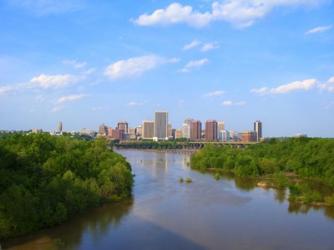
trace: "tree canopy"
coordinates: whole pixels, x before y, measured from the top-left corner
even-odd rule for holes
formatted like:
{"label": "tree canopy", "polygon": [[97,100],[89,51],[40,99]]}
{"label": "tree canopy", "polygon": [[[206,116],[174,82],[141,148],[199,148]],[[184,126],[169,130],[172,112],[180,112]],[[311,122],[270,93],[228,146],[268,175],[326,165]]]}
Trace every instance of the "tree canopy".
{"label": "tree canopy", "polygon": [[[277,187],[289,187],[290,194],[290,198],[300,200],[306,203],[323,202],[327,204],[334,205],[334,139],[310,138],[291,138],[287,139],[272,139],[263,143],[252,145],[242,149],[228,147],[228,146],[221,147],[209,145],[194,154],[191,159],[191,167],[200,170],[218,170],[222,172],[228,172],[240,177],[266,177],[270,176]],[[291,182],[287,176],[298,176],[299,182]],[[324,192],[320,192],[315,188],[320,183]],[[314,180],[315,182],[306,181],[300,182],[300,180],[307,180]]]}
{"label": "tree canopy", "polygon": [[47,134],[2,134],[0,138],[0,239],[22,235],[43,228],[50,227],[65,221],[73,215],[89,208],[97,206],[104,202],[119,200],[130,196],[132,191],[133,179],[130,166],[123,157],[109,149],[105,140],[86,141],[72,138],[67,136],[51,136]]}

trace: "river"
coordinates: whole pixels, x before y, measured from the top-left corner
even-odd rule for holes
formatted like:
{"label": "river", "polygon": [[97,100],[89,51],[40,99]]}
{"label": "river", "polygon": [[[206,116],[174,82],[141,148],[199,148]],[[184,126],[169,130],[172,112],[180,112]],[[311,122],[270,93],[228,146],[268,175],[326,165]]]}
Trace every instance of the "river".
{"label": "river", "polygon": [[[330,208],[312,208],[290,204],[286,201],[284,192],[268,189],[256,188],[252,182],[245,180],[224,178],[217,181],[210,175],[191,170],[189,166],[189,155],[176,153],[130,150],[118,150],[131,163],[135,177],[135,183],[132,199],[117,204],[107,205],[80,215],[70,221],[58,227],[50,229],[25,237],[6,242],[5,249],[18,250],[43,249],[78,249],[82,250],[95,249],[143,249],[147,250],[172,249],[239,249],[272,249],[311,250],[334,249],[334,210]],[[192,179],[192,183],[179,183],[180,177]]]}

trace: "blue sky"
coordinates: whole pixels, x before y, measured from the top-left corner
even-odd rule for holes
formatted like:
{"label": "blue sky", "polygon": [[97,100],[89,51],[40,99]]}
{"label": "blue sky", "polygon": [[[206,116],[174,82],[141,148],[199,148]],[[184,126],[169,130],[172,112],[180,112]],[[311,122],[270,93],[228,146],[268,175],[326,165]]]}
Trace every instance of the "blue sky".
{"label": "blue sky", "polygon": [[305,133],[311,136],[334,137],[334,2],[330,0],[228,0],[215,1],[205,0],[180,1],[152,0],[148,1],[110,0],[89,1],[85,0],[0,0],[0,129],[19,129],[42,128],[46,130],[55,129],[58,120],[63,121],[65,130],[78,130],[82,127],[96,129],[102,122],[114,127],[118,120],[127,120],[133,128],[146,119],[153,119],[153,111],[166,110],[170,112],[170,119],[174,127],[180,127],[185,118],[190,117],[204,121],[208,119],[224,120],[227,128],[239,131],[251,129],[253,121],[259,119],[264,123],[264,136],[279,136]]}

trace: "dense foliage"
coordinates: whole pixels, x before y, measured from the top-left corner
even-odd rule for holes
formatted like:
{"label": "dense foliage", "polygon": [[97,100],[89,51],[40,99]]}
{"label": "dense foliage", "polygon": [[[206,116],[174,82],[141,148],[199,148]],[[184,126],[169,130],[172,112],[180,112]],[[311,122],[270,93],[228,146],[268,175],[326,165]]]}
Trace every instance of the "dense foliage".
{"label": "dense foliage", "polygon": [[88,208],[97,206],[103,202],[122,199],[131,196],[133,179],[130,167],[124,158],[107,148],[107,143],[103,139],[89,142],[64,136],[57,137],[46,134],[11,134],[0,136],[0,238],[12,237],[55,225],[67,220],[71,216]]}
{"label": "dense foliage", "polygon": [[[210,145],[199,151],[192,156],[191,163],[192,168],[201,170],[218,169],[224,172],[231,172],[237,176],[246,177],[256,177],[271,176],[276,186],[283,187],[288,186],[290,191],[290,198],[300,200],[306,203],[323,202],[334,205],[334,139],[304,138],[291,138],[279,140],[275,139],[242,149],[227,147],[218,147]],[[312,180],[315,182],[292,182],[288,176],[298,176],[299,180]],[[315,183],[320,183],[324,192],[319,192],[314,189]]]}

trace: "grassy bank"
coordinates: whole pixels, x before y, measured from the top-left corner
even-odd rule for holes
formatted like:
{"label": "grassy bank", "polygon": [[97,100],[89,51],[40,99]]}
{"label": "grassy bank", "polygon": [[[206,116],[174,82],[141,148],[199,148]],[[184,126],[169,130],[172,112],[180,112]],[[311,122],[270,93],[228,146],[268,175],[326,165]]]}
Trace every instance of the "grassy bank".
{"label": "grassy bank", "polygon": [[198,170],[215,172],[217,178],[219,174],[232,174],[238,177],[248,177],[255,178],[264,185],[280,188],[289,188],[289,200],[307,204],[320,204],[334,206],[334,139],[302,138],[280,139],[275,139],[259,144],[250,146],[244,149],[240,149],[227,147],[217,147],[210,145],[199,151],[194,154],[191,159],[191,167]]}

